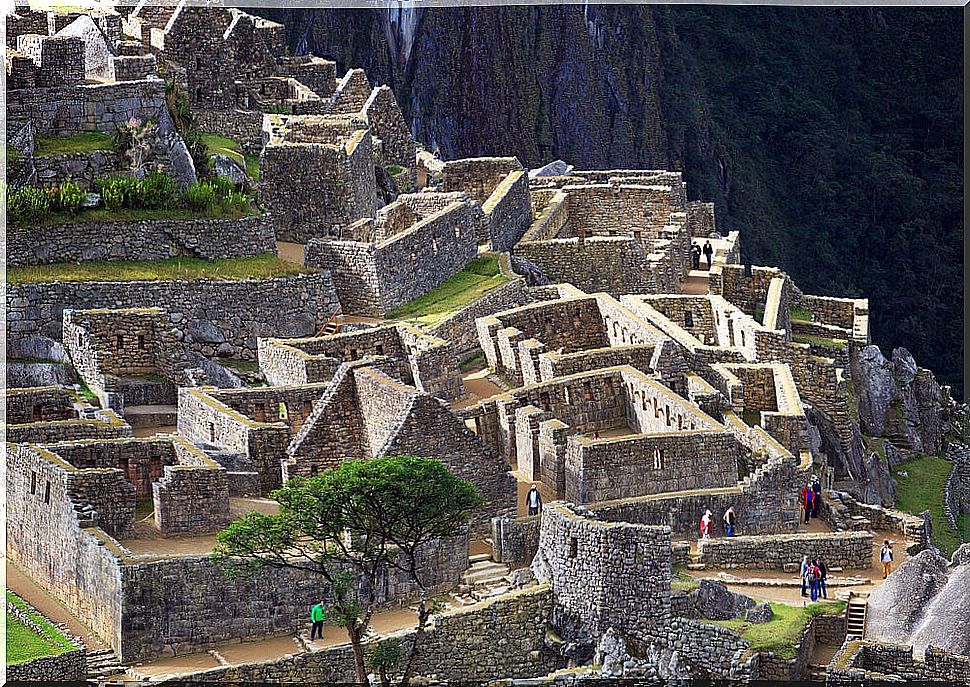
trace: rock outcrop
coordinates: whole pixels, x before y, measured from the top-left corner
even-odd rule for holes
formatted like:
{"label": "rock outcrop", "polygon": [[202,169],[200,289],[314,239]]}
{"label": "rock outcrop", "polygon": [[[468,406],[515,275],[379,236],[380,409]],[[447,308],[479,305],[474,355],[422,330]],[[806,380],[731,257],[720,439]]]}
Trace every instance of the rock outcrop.
{"label": "rock outcrop", "polygon": [[891,360],[887,360],[877,346],[871,345],[863,349],[852,361],[861,430],[869,436],[890,438],[900,449],[909,449],[926,454],[935,454],[940,448],[942,425],[941,391],[932,372],[918,366],[909,351],[904,348],[893,349]]}
{"label": "rock outcrop", "polygon": [[965,545],[954,555],[952,564],[932,550],[926,550],[904,563],[879,587],[869,597],[867,639],[902,644],[912,644],[919,653],[929,644],[957,654],[970,656],[970,546]]}
{"label": "rock outcrop", "polygon": [[712,620],[728,620],[744,615],[748,609],[752,609],[756,606],[756,602],[747,596],[729,591],[724,583],[706,579],[701,581],[700,586],[696,593],[696,609],[702,617]]}

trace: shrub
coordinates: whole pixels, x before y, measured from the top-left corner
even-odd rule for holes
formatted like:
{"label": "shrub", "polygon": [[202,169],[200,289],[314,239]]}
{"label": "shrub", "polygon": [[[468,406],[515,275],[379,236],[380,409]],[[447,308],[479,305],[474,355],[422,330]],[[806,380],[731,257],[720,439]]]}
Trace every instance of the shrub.
{"label": "shrub", "polygon": [[218,202],[221,208],[227,212],[235,212],[244,213],[250,209],[249,200],[245,194],[237,191],[231,191],[229,194],[219,199]]}
{"label": "shrub", "polygon": [[65,212],[71,214],[75,214],[80,208],[86,196],[86,192],[75,182],[69,180],[58,186],[50,189],[51,207],[54,211]]}
{"label": "shrub", "polygon": [[201,212],[210,208],[215,201],[216,195],[215,187],[210,182],[198,182],[186,188],[185,195],[185,199],[187,203],[192,210]]}
{"label": "shrub", "polygon": [[219,176],[216,177],[210,182],[214,189],[216,198],[221,199],[229,198],[236,190],[236,186],[228,178]]}
{"label": "shrub", "polygon": [[96,180],[96,184],[102,197],[106,210],[116,210],[122,208],[137,208],[139,204],[139,182],[133,178],[121,176],[101,178]]}
{"label": "shrub", "polygon": [[44,215],[50,211],[51,203],[51,196],[47,191],[34,187],[26,186],[7,195],[7,216],[13,222],[23,222]]}
{"label": "shrub", "polygon": [[174,179],[161,171],[149,171],[144,178],[138,182],[138,205],[143,208],[154,209],[166,206],[175,195],[176,187]]}

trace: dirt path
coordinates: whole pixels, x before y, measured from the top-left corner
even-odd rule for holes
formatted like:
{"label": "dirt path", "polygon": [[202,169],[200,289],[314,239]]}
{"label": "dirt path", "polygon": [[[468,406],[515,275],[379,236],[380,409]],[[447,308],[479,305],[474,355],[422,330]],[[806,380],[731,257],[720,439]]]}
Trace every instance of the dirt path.
{"label": "dirt path", "polygon": [[277,241],[277,252],[280,259],[289,262],[301,265],[304,265],[304,245],[297,243]]}
{"label": "dirt path", "polygon": [[6,584],[8,588],[23,598],[45,616],[57,624],[66,626],[72,634],[80,638],[88,649],[95,650],[109,648],[97,638],[91,630],[77,618],[59,601],[44,590],[19,568],[7,559],[6,564]]}

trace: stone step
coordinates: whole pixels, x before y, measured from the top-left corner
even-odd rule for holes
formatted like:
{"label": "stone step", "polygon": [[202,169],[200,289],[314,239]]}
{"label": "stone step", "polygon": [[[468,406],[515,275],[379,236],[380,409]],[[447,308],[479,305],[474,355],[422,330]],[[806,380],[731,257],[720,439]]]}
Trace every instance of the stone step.
{"label": "stone step", "polygon": [[474,573],[465,576],[465,581],[470,584],[479,585],[486,585],[503,581],[508,573],[508,569],[494,571],[482,571]]}
{"label": "stone step", "polygon": [[167,426],[177,425],[177,406],[171,405],[134,405],[124,407],[124,418],[133,428]]}
{"label": "stone step", "polygon": [[492,561],[491,554],[485,553],[475,554],[469,556],[469,562],[473,564],[483,562]]}

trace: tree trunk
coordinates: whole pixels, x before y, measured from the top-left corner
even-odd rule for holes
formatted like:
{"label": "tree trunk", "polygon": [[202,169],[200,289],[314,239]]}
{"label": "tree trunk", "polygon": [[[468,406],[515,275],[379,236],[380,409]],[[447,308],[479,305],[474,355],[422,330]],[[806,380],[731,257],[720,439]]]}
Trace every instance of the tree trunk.
{"label": "tree trunk", "polygon": [[354,655],[356,676],[358,684],[365,685],[368,683],[364,659],[364,653],[362,645],[362,636],[361,628],[356,623],[345,625],[352,646]]}
{"label": "tree trunk", "polygon": [[425,627],[430,614],[427,602],[427,590],[421,585],[421,596],[418,608],[418,620],[415,637],[410,651],[408,659],[400,684],[401,687],[408,687],[413,674],[413,668],[415,659],[420,651],[421,644],[425,635]]}

